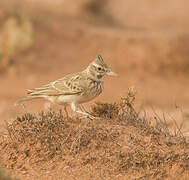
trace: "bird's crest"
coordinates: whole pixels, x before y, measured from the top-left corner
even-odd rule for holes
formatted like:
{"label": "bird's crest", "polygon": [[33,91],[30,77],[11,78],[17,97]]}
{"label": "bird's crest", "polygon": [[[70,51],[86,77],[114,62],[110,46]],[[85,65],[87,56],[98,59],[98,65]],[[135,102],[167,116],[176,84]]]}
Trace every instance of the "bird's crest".
{"label": "bird's crest", "polygon": [[105,63],[101,55],[97,55],[97,58],[92,62],[98,65],[102,66],[106,68],[108,68],[108,67]]}

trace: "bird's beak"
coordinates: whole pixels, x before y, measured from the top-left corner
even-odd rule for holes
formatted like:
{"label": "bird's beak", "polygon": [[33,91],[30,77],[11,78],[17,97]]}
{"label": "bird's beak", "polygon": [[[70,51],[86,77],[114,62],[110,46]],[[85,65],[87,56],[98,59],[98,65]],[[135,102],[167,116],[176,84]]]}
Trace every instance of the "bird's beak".
{"label": "bird's beak", "polygon": [[115,77],[119,76],[111,70],[109,68],[109,71],[105,74],[112,76],[117,76]]}

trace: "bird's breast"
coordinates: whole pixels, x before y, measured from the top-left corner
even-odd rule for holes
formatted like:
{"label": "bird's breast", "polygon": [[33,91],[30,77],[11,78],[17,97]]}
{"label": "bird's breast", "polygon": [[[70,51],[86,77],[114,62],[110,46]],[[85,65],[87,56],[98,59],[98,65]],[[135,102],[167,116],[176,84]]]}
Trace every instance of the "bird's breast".
{"label": "bird's breast", "polygon": [[77,103],[78,104],[79,104],[90,101],[91,100],[100,95],[104,87],[103,82],[92,81],[94,82],[92,83],[90,83],[86,89],[84,89],[82,93],[71,95],[62,95],[57,97],[56,102],[58,104],[71,104],[73,102]]}
{"label": "bird's breast", "polygon": [[103,81],[101,82],[102,81],[97,82],[99,81],[92,81],[89,85],[88,90],[86,92],[87,95],[94,98],[95,97],[101,94],[104,87],[104,85]]}

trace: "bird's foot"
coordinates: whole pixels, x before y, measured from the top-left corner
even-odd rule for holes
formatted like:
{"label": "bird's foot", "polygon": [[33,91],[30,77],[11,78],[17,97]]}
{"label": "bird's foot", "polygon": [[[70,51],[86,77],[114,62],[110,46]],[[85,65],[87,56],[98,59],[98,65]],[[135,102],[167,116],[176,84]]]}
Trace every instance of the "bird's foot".
{"label": "bird's foot", "polygon": [[81,119],[86,118],[88,118],[92,120],[94,119],[98,119],[98,117],[96,117],[88,113],[84,112],[80,113],[84,116],[81,117]]}

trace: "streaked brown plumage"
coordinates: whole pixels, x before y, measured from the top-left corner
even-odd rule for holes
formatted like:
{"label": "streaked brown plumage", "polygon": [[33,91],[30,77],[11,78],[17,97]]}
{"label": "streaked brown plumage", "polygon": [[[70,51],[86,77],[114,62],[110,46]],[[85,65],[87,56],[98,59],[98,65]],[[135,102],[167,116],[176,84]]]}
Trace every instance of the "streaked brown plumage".
{"label": "streaked brown plumage", "polygon": [[78,108],[78,105],[91,100],[100,95],[103,89],[104,85],[103,77],[107,74],[108,75],[116,76],[117,75],[113,72],[111,70],[104,62],[101,56],[99,54],[96,59],[91,63],[89,65],[84,71],[72,74],[69,74],[60,79],[57,80],[41,87],[30,90],[28,90],[28,96],[25,98],[21,99],[16,102],[16,104],[20,104],[31,99],[44,98],[56,104],[64,105],[66,108],[66,105],[71,105],[71,107],[74,111],[82,114],[86,116],[92,116],[87,113],[82,111]]}

